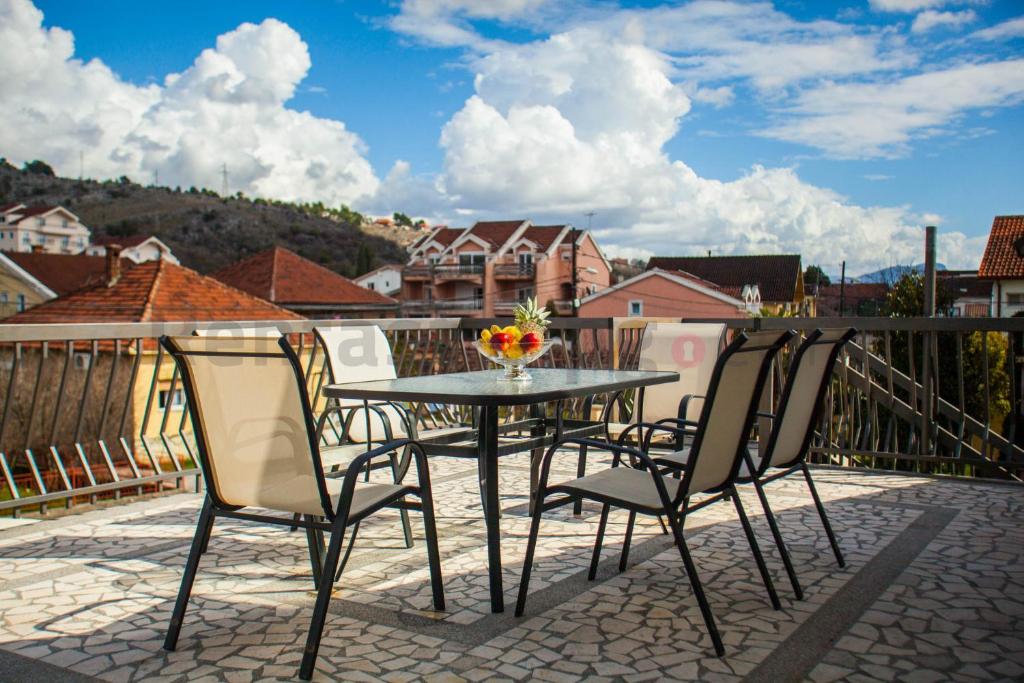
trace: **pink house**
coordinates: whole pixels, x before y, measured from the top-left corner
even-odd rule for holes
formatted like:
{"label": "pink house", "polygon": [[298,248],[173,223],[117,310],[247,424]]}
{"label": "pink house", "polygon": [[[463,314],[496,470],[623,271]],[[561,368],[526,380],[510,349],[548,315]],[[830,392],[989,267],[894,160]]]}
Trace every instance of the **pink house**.
{"label": "pink house", "polygon": [[748,305],[711,283],[681,272],[671,272],[653,269],[585,297],[581,303],[580,317],[625,317],[629,316],[683,318],[748,318]]}
{"label": "pink house", "polygon": [[510,315],[515,304],[535,295],[541,304],[550,306],[561,315],[570,314],[573,296],[573,250],[577,277],[576,297],[580,298],[608,287],[611,281],[611,268],[590,232],[578,230],[568,225],[537,226],[526,220],[483,221],[464,229],[440,227],[415,242],[410,249],[410,259],[403,272],[402,296],[403,312],[408,315],[475,317],[502,317]]}

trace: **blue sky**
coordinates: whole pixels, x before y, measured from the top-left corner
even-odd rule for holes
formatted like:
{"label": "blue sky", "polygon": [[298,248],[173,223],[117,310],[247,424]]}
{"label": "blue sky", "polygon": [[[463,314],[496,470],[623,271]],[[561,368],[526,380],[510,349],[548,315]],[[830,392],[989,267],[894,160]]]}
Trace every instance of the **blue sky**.
{"label": "blue sky", "polygon": [[[68,175],[77,175],[78,146],[85,146],[89,175],[159,175],[162,182],[220,187],[218,168],[228,162],[234,192],[351,204],[371,213],[399,210],[459,225],[492,215],[583,224],[590,208],[602,243],[623,255],[797,251],[833,270],[843,258],[864,269],[919,259],[923,223],[940,223],[940,258],[954,265],[975,266],[993,215],[1024,212],[1020,189],[1024,168],[1024,5],[1011,1],[873,0],[860,2],[690,3],[594,3],[533,0],[410,0],[404,3],[336,2],[157,3],[0,0],[0,35],[39,34],[19,51],[39,50],[48,66],[15,65],[3,80],[50,83],[52,104],[5,122],[20,134],[0,134],[0,156],[48,159]],[[55,26],[73,35],[73,54],[64,53]],[[75,61],[102,63],[110,72],[98,75]],[[68,112],[78,99],[93,116]],[[101,134],[88,123],[110,120]],[[99,105],[109,91],[114,104]]]}

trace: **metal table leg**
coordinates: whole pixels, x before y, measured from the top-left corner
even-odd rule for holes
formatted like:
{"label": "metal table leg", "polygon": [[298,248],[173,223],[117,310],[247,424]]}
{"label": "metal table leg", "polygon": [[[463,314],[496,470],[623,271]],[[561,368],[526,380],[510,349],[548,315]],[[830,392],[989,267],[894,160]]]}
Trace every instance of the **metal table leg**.
{"label": "metal table leg", "polygon": [[485,406],[482,411],[478,434],[479,463],[482,485],[481,489],[487,534],[489,575],[492,612],[499,613],[504,611],[503,598],[502,569],[501,565],[498,487],[498,408],[494,406]]}

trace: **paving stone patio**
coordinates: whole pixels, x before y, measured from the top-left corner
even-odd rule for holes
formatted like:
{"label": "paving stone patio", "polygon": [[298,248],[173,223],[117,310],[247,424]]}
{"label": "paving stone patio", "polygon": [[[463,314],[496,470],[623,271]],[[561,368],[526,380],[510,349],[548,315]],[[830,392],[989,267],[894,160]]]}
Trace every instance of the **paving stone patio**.
{"label": "paving stone patio", "polygon": [[[490,615],[483,526],[474,463],[448,459],[431,461],[448,611],[431,612],[425,552],[417,514],[412,516],[418,543],[404,549],[397,514],[388,511],[363,524],[357,547],[333,599],[314,680],[460,681],[536,679],[546,681],[746,680],[977,681],[1024,679],[1024,487],[819,469],[815,476],[849,564],[838,569],[804,484],[797,478],[770,485],[769,493],[805,589],[805,600],[795,601],[752,489],[742,493],[784,605],[779,612],[771,608],[731,505],[713,505],[687,520],[687,534],[726,646],[726,657],[715,658],[677,552],[652,519],[638,525],[628,571],[617,570],[626,514],[612,513],[597,581],[585,580],[599,509],[587,506],[579,518],[567,506],[545,516],[527,613],[521,620],[511,616],[528,531],[526,457],[501,460],[503,558],[507,613]],[[182,493],[0,530],[0,680],[211,681],[294,680],[314,600],[303,533],[220,519],[200,569],[176,653],[160,649],[199,507],[198,495]]]}

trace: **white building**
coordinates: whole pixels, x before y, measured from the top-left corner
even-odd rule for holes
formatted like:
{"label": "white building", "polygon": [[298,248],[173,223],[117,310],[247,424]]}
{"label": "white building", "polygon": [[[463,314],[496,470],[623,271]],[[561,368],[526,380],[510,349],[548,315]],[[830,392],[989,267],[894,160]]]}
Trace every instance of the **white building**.
{"label": "white building", "polygon": [[389,264],[380,267],[363,275],[353,279],[355,283],[363,287],[389,296],[398,292],[402,285],[402,265]]}
{"label": "white building", "polygon": [[165,260],[178,265],[180,261],[174,256],[169,246],[153,235],[134,235],[125,237],[118,237],[110,236],[97,239],[87,247],[86,254],[96,256],[105,256],[108,245],[117,245],[121,247],[121,256],[130,260],[137,264],[148,261],[159,260]]}
{"label": "white building", "polygon": [[83,225],[75,214],[60,206],[50,206],[28,207],[24,204],[16,203],[0,207],[0,250],[16,252],[30,252],[36,249],[47,253],[66,254],[80,254],[90,242],[91,231]]}

